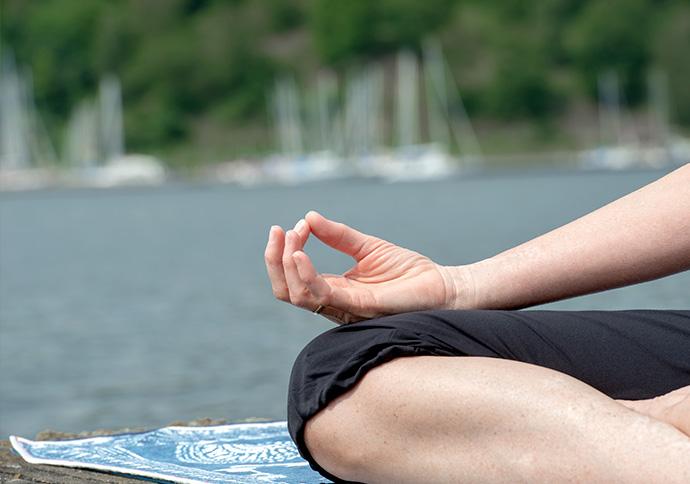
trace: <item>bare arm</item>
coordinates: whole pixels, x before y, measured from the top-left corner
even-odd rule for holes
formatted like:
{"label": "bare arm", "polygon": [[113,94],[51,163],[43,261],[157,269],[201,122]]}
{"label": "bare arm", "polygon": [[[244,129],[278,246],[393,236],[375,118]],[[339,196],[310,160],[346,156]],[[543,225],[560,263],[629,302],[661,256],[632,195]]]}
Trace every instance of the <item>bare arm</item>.
{"label": "bare arm", "polygon": [[[426,309],[497,309],[520,308],[646,281],[690,269],[690,163],[659,180],[571,223],[494,257],[473,264],[453,267],[438,265],[422,255],[360,232],[311,212],[291,230],[286,233],[278,226],[272,227],[265,255],[268,271],[276,298],[309,310],[324,306],[323,315],[340,324],[387,315]],[[325,244],[352,257],[357,264],[343,275],[319,274],[302,248],[311,234]]]}
{"label": "bare arm", "polygon": [[[571,223],[499,255],[466,267],[458,268],[456,306],[496,309],[524,307],[647,281],[690,269],[690,163],[659,180]],[[474,292],[470,301],[465,300],[468,273]]]}

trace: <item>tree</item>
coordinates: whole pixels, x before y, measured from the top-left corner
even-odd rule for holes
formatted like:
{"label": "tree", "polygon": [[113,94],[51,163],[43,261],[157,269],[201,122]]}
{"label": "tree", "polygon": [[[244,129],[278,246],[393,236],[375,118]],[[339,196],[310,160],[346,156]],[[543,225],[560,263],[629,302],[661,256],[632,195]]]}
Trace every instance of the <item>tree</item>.
{"label": "tree", "polygon": [[532,45],[528,42],[515,40],[498,55],[498,64],[492,81],[486,94],[486,107],[488,112],[494,115],[505,118],[518,118],[522,117],[542,119],[553,113],[557,105],[557,96],[549,78],[549,71],[542,53],[538,46]]}
{"label": "tree", "polygon": [[313,0],[310,9],[310,26],[319,52],[326,63],[338,64],[359,59],[376,57],[386,53],[394,52],[402,47],[419,47],[424,38],[437,30],[448,20],[455,4],[455,0],[379,0],[374,2],[369,0],[349,0],[345,2],[334,2],[330,0]]}
{"label": "tree", "polygon": [[334,2],[330,0],[315,0],[311,3],[309,21],[311,30],[319,52],[325,62],[331,64],[341,63],[364,54],[374,46],[373,30],[375,23],[376,3],[369,0],[351,0],[340,2]]}
{"label": "tree", "polygon": [[589,2],[572,24],[567,34],[566,49],[582,79],[587,91],[593,99],[597,99],[597,79],[601,72],[612,70],[618,74],[626,99],[632,104],[640,102],[644,97],[646,90],[646,74],[651,60],[650,37],[654,10],[648,0],[609,0]]}
{"label": "tree", "polygon": [[658,67],[668,74],[669,94],[671,104],[671,115],[675,121],[690,127],[690,90],[688,84],[690,77],[690,57],[687,52],[690,45],[690,5],[680,6],[669,11],[661,29],[656,48],[658,55]]}
{"label": "tree", "polygon": [[2,13],[11,17],[2,21],[11,24],[10,31],[9,46],[16,50],[17,56],[21,63],[27,63],[33,72],[36,101],[40,105],[50,106],[54,114],[63,117],[68,116],[75,103],[97,87],[99,79],[93,69],[94,59],[91,40],[95,34],[95,27],[100,7],[97,2],[83,2],[79,0],[47,0],[39,4],[12,5]]}

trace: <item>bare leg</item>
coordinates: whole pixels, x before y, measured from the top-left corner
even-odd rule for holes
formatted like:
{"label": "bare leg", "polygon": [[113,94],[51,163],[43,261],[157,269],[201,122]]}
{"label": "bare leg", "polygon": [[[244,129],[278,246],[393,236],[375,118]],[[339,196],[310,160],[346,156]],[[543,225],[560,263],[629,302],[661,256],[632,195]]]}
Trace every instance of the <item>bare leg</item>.
{"label": "bare leg", "polygon": [[672,426],[629,409],[579,381],[554,371],[514,361],[480,358],[409,357],[396,359],[369,372],[354,389],[337,399],[307,423],[305,437],[308,448],[318,463],[330,472],[344,479],[372,483],[415,483],[428,482],[488,484],[543,483],[573,483],[678,484],[690,482],[690,438]]}
{"label": "bare leg", "polygon": [[635,401],[618,400],[618,402],[635,411],[668,423],[674,426],[690,437],[690,386],[686,386],[664,395],[652,399]]}

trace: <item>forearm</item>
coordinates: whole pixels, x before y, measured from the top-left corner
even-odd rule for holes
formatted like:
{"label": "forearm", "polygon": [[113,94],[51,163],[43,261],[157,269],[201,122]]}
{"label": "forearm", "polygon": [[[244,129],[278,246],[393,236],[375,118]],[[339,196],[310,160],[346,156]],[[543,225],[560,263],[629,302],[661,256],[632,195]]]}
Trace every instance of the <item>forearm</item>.
{"label": "forearm", "polygon": [[472,287],[469,301],[456,296],[456,307],[467,306],[490,309],[520,308],[651,280],[685,270],[690,269],[690,163],[655,182],[569,224],[489,259],[458,269],[463,284]]}

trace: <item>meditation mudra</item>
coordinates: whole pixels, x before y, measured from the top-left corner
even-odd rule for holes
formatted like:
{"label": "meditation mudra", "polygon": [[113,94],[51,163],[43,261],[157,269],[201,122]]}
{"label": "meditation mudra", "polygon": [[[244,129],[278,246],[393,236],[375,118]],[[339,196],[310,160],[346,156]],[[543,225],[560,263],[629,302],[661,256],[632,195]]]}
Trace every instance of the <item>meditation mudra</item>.
{"label": "meditation mudra", "polygon": [[[371,483],[467,483],[478,484],[552,483],[690,484],[690,310],[568,311],[526,310],[530,306],[647,281],[690,269],[690,163],[634,192],[567,225],[486,260],[463,266],[442,266],[421,255],[310,212],[291,231],[272,226],[264,254],[275,297],[318,314],[340,325],[315,338],[300,354],[291,373],[288,402],[288,428],[301,453],[315,469],[332,480]],[[355,266],[343,275],[318,274],[303,248],[310,234],[329,246],[354,258]]]}

